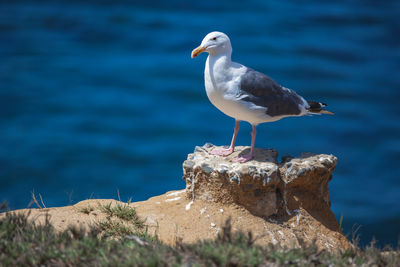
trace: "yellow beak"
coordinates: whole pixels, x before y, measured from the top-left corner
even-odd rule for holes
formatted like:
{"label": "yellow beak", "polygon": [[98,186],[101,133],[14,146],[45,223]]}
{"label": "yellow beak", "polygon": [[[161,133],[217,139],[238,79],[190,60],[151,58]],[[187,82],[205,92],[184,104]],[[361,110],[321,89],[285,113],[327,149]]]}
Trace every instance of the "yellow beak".
{"label": "yellow beak", "polygon": [[201,46],[198,47],[193,50],[191,54],[191,58],[197,57],[200,53],[204,52],[206,48]]}

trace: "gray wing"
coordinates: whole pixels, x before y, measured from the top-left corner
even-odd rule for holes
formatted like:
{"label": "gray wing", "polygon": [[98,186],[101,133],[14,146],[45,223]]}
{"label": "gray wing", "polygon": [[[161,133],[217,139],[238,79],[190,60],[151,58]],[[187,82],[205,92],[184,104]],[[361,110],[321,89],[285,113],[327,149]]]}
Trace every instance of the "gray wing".
{"label": "gray wing", "polygon": [[248,68],[245,74],[242,75],[240,85],[241,93],[240,100],[251,102],[258,106],[261,106],[267,108],[266,114],[270,116],[293,115],[299,115],[302,111],[300,107],[304,105],[303,99],[293,91],[283,87],[266,75],[249,68]]}

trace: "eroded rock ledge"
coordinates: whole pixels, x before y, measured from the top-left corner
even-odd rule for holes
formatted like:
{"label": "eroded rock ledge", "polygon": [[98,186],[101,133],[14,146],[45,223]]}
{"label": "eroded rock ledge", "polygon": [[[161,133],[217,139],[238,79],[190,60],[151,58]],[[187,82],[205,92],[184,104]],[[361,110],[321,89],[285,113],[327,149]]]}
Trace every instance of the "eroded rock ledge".
{"label": "eroded rock ledge", "polygon": [[183,163],[184,179],[186,183],[186,190],[187,198],[194,200],[198,199],[226,204],[234,203],[243,206],[253,214],[266,218],[272,215],[278,216],[291,215],[301,207],[311,209],[329,209],[330,205],[328,183],[336,166],[337,158],[332,155],[316,155],[304,153],[298,158],[285,157],[282,163],[278,163],[277,158],[278,154],[275,150],[267,149],[256,149],[255,158],[247,163],[236,163],[231,160],[244,151],[245,147],[237,147],[236,152],[228,157],[213,156],[209,153],[215,146],[207,144],[202,147],[196,147],[194,153],[188,155],[187,160]]}

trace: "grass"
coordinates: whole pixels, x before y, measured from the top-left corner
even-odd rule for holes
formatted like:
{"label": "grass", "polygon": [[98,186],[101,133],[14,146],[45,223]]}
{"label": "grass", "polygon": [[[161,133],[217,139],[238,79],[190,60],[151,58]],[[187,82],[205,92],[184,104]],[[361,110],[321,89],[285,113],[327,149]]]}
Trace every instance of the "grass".
{"label": "grass", "polygon": [[[107,219],[100,221],[96,223],[96,227],[100,230],[105,237],[123,237],[127,235],[137,234],[140,233],[140,235],[147,235],[147,229],[144,225],[144,223],[138,216],[135,209],[133,207],[129,206],[130,202],[126,204],[122,204],[118,203],[112,205],[112,201],[108,204],[103,205],[99,204],[99,209],[107,215]],[[89,215],[95,209],[89,205],[78,210],[85,214]]]}
{"label": "grass", "polygon": [[139,228],[134,225],[127,223],[122,222],[118,220],[114,220],[108,219],[109,220],[104,220],[97,223],[96,223],[94,227],[100,231],[104,238],[105,237],[123,238],[130,235],[136,235],[142,237],[150,238],[151,239],[152,238],[147,235],[147,228],[143,227],[139,227]]}
{"label": "grass", "polygon": [[138,216],[134,207],[129,206],[130,202],[123,204],[117,203],[113,205],[111,203],[104,205],[99,205],[101,211],[107,215],[107,219],[96,223],[96,225],[102,232],[106,237],[118,237],[120,238],[129,235],[138,234],[141,236],[147,236],[147,229],[144,225],[144,223]]}
{"label": "grass", "polygon": [[100,205],[100,207],[101,211],[108,215],[106,216],[112,217],[116,217],[122,220],[135,224],[135,226],[140,228],[144,226],[143,221],[140,220],[137,214],[135,209],[133,207],[129,206],[130,202],[126,204],[121,204],[117,203],[113,206],[111,202],[108,204],[104,205]]}
{"label": "grass", "polygon": [[81,212],[88,215],[89,214],[93,211],[94,211],[94,208],[89,205],[86,207],[84,207],[79,210]]}
{"label": "grass", "polygon": [[28,215],[12,213],[8,212],[0,221],[0,266],[179,266],[183,265],[192,266],[260,266],[264,265],[281,266],[400,266],[400,250],[394,250],[382,251],[374,247],[374,243],[364,249],[355,246],[351,249],[333,253],[325,250],[319,251],[315,245],[305,245],[301,248],[293,249],[282,247],[278,245],[270,245],[265,247],[257,246],[251,234],[237,233],[233,234],[229,220],[216,240],[208,240],[189,245],[178,242],[176,246],[167,246],[155,238],[147,235],[145,226],[137,227],[136,217],[129,206],[112,207],[107,205],[104,209],[108,215],[107,219],[88,230],[81,228],[71,227],[64,231],[57,233],[47,218],[45,223],[41,225],[36,225],[27,219]]}
{"label": "grass", "polygon": [[[133,235],[137,235],[149,238],[147,235],[147,229],[144,225],[144,223],[138,216],[136,212],[135,208],[131,207],[129,202],[126,204],[115,203],[113,206],[111,201],[109,204],[103,205],[99,204],[99,209],[107,215],[107,219],[95,223],[95,226],[104,237],[122,238],[126,236]],[[85,214],[89,214],[96,209],[89,205],[78,210]]]}

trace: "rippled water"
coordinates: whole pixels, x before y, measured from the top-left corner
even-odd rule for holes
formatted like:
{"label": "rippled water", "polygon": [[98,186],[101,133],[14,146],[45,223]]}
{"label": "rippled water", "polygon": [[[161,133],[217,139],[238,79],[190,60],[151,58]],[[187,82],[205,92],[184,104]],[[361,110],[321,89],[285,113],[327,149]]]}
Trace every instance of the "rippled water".
{"label": "rippled water", "polygon": [[[360,232],[364,244],[374,236],[383,244],[396,245],[400,231],[400,123],[400,78],[400,5],[398,1],[336,1],[330,4],[319,1],[300,1],[295,4],[290,1],[249,1],[225,1],[215,2],[153,1],[147,4],[124,1],[90,1],[83,4],[79,1],[9,1],[0,5],[0,200],[6,200],[12,208],[25,208],[29,202],[32,189],[41,194],[47,206],[64,205],[88,198],[116,198],[118,189],[122,200],[142,200],[169,190],[183,188],[181,163],[194,146],[206,143],[229,144],[234,122],[211,105],[206,97],[203,82],[204,55],[190,60],[190,51],[199,44],[206,33],[215,30],[226,32],[230,36],[234,50],[233,59],[268,74],[284,86],[294,89],[307,99],[327,102],[336,116],[318,116],[287,119],[258,126],[257,147],[274,147],[282,157],[286,154],[297,155],[301,152],[332,153],[340,159],[330,186],[332,208],[338,218],[342,215],[345,233],[351,233],[353,224],[362,224]],[[250,127],[243,122],[237,144],[250,145]]]}

